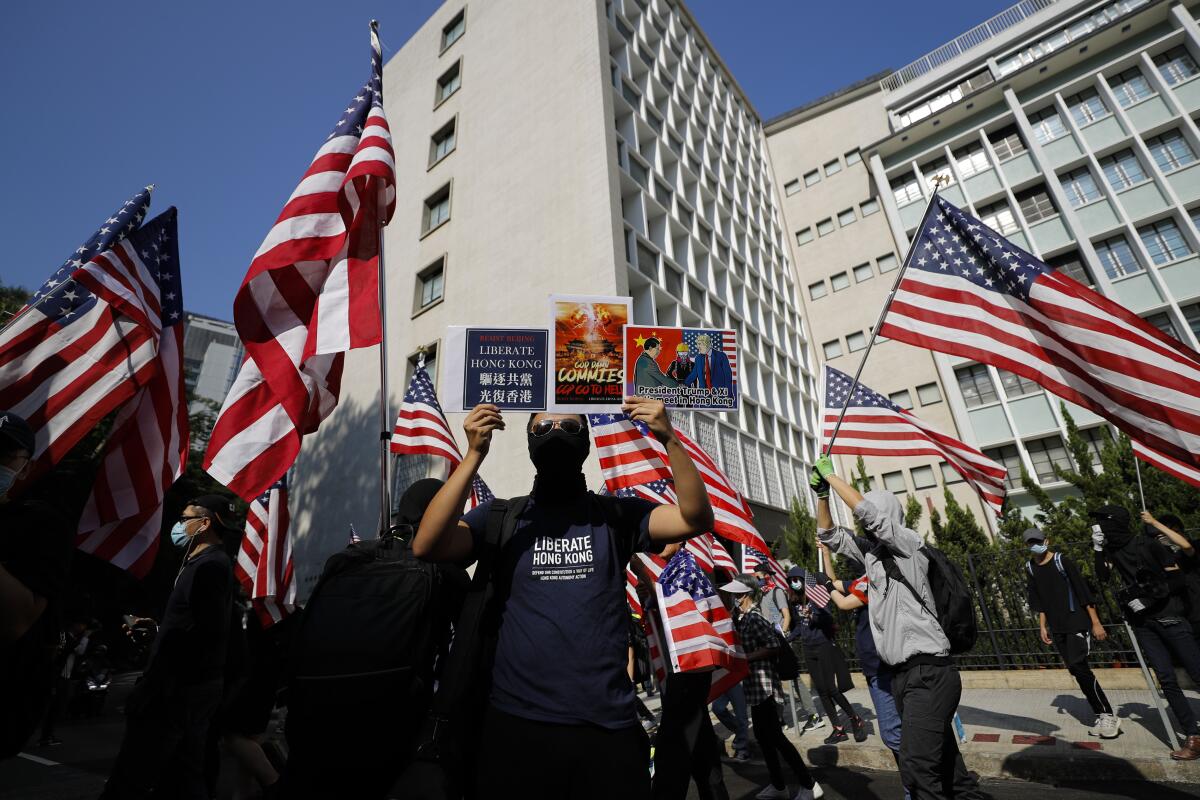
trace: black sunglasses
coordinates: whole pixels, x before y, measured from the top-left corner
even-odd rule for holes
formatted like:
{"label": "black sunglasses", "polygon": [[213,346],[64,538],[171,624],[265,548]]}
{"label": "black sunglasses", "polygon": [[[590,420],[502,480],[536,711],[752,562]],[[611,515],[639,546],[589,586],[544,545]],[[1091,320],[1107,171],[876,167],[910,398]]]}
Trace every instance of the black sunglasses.
{"label": "black sunglasses", "polygon": [[541,437],[547,435],[556,427],[571,435],[579,434],[583,429],[583,425],[578,419],[569,417],[562,419],[542,419],[535,423],[531,429],[531,432],[534,437]]}

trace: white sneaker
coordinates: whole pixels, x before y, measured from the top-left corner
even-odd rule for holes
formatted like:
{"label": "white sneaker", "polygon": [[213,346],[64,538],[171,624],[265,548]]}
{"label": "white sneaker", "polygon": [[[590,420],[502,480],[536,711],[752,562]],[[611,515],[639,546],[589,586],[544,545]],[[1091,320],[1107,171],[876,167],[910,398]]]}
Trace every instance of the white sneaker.
{"label": "white sneaker", "polygon": [[824,792],[819,783],[814,782],[814,786],[810,789],[801,788],[794,797],[793,800],[815,800],[824,796]]}
{"label": "white sneaker", "polygon": [[1098,736],[1105,739],[1112,739],[1118,737],[1120,732],[1120,719],[1113,714],[1102,714],[1098,719],[1096,728]]}
{"label": "white sneaker", "polygon": [[778,789],[774,788],[770,783],[755,795],[756,800],[790,800],[790,796],[786,788]]}

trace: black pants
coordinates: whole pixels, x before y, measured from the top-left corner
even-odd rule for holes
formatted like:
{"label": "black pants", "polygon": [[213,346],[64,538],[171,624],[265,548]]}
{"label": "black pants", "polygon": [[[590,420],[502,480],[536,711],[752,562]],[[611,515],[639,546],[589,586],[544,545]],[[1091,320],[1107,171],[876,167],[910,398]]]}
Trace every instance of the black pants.
{"label": "black pants", "polygon": [[489,708],[485,717],[478,775],[479,796],[489,798],[519,797],[525,800],[647,800],[652,796],[649,769],[649,740],[639,724],[613,731],[592,725],[569,725],[527,720]]}
{"label": "black pants", "polygon": [[120,750],[100,800],[123,800],[150,796],[179,798],[183,800],[209,800],[204,775],[206,738],[211,720],[221,700],[222,682],[218,680],[191,686],[178,687],[159,692],[152,697],[139,697],[136,690],[130,698],[125,735]]}
{"label": "black pants", "polygon": [[755,736],[767,766],[772,785],[776,788],[785,788],[786,782],[780,761],[781,757],[790,767],[799,783],[806,788],[813,788],[814,781],[797,750],[783,732],[774,698],[769,698],[763,702],[751,707],[751,718]]}
{"label": "black pants", "polygon": [[1091,636],[1087,631],[1075,633],[1052,633],[1051,637],[1069,672],[1075,679],[1094,713],[1098,714],[1113,714],[1112,707],[1093,673],[1089,663]]}
{"label": "black pants", "polygon": [[727,800],[729,795],[724,784],[720,759],[721,750],[708,713],[707,700],[711,682],[711,673],[673,673],[667,677],[663,691],[662,713],[655,744],[655,773],[653,783],[653,797],[657,800],[682,800],[687,796],[689,780],[695,780],[700,800]]}
{"label": "black pants", "polygon": [[857,716],[852,706],[846,697],[841,691],[831,693],[820,693],[821,702],[826,714],[830,720],[832,725],[836,727],[841,727],[841,722],[838,713],[839,706],[844,710],[847,716],[852,719]]}
{"label": "black pants", "polygon": [[72,690],[72,684],[71,679],[60,676],[55,678],[54,692],[46,711],[42,725],[40,738],[44,740],[54,737],[56,725],[64,713],[71,698]]}
{"label": "black pants", "polygon": [[1143,620],[1134,625],[1133,629],[1142,649],[1146,660],[1155,673],[1167,702],[1186,735],[1200,734],[1200,725],[1176,679],[1175,666],[1181,666],[1196,684],[1200,684],[1200,647],[1193,636],[1191,625],[1184,620],[1169,626],[1153,620]]}
{"label": "black pants", "polygon": [[893,695],[901,718],[900,768],[902,780],[913,800],[930,800],[934,798],[982,798],[976,782],[968,773],[958,748],[953,726],[953,718],[961,696],[961,680],[956,668],[949,664],[918,664],[895,672],[892,682]]}

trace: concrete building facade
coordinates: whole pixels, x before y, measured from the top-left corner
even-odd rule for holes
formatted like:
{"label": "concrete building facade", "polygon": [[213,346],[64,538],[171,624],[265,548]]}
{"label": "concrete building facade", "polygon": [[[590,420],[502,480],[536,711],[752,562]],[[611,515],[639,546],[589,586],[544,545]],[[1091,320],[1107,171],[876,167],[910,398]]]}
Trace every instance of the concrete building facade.
{"label": "concrete building facade", "polygon": [[233,323],[190,312],[185,312],[184,324],[184,372],[185,388],[193,398],[211,401],[218,410],[224,401],[244,357],[244,349]]}

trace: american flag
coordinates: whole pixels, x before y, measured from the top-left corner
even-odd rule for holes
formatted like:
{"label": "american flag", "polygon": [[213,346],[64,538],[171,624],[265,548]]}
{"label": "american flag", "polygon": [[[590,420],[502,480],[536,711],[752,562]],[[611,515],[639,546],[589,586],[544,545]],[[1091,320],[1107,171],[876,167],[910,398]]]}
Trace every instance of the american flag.
{"label": "american flag", "polygon": [[627,581],[626,583],[627,601],[632,611],[639,616],[644,616],[644,611],[637,590],[639,583],[637,576],[632,569],[626,567],[626,574]]}
{"label": "american flag", "polygon": [[709,697],[713,699],[744,678],[748,671],[748,665],[735,633],[731,616],[719,598],[713,584],[699,568],[693,555],[681,548],[657,577],[655,591],[662,623],[661,632],[667,662],[672,672],[715,671]]}
{"label": "american flag", "polygon": [[826,442],[831,436],[843,406],[847,409],[837,437],[828,453],[873,456],[934,456],[942,458],[967,480],[996,514],[1000,515],[1006,492],[1005,485],[1006,469],[977,450],[937,430],[887,398],[858,382],[851,396],[852,377],[826,365],[825,370],[825,407],[823,413],[823,435]]}
{"label": "american flag", "polygon": [[707,335],[711,338],[711,342],[714,350],[719,349],[727,356],[731,367],[733,380],[736,381],[738,376],[737,361],[737,349],[734,332],[730,331],[694,329],[684,329],[682,336],[683,343],[688,345],[691,357],[695,358],[699,351],[695,340],[701,335]]}
{"label": "american flag", "polygon": [[831,602],[831,595],[822,584],[818,583],[814,573],[806,571],[804,580],[805,592],[807,599],[817,607],[823,609]]}
{"label": "american flag", "polygon": [[787,590],[788,584],[786,571],[782,567],[770,554],[764,542],[762,550],[749,545],[743,545],[741,572],[747,574],[753,573],[760,565],[765,564],[770,574],[780,588]]}
{"label": "american flag", "polygon": [[[159,369],[157,357],[158,341],[152,328],[136,324],[73,279],[74,273],[93,259],[107,253],[136,230],[148,211],[152,187],[146,187],[117,210],[64,262],[34,294],[30,304],[0,332],[0,408],[12,411],[26,419],[35,432],[34,470],[37,474],[54,465],[108,414],[129,400]],[[140,239],[137,248],[123,248],[124,258],[140,261],[139,249],[146,249],[150,261],[159,254]]]}
{"label": "american flag", "polygon": [[724,571],[730,574],[735,574],[739,571],[729,552],[721,542],[712,533],[706,533],[688,540],[685,546],[688,551],[692,553],[700,566],[708,572]]}
{"label": "american flag", "polygon": [[1200,355],[1153,327],[1132,312],[1049,267],[938,195],[930,204],[908,255],[907,270],[879,333],[892,339],[990,364],[1033,380],[1054,394],[1093,411],[1150,448],[1192,464],[1200,463]]}
{"label": "american flag", "polygon": [[350,523],[349,530],[349,538],[348,540],[349,544],[353,544],[361,542],[361,538],[358,534],[353,523]]}
{"label": "american flag", "polygon": [[251,502],[247,513],[245,530],[235,567],[235,576],[249,595],[263,625],[268,626],[288,616],[295,608],[296,584],[294,577],[291,538],[289,534],[290,517],[288,506],[287,473]]}
{"label": "american flag", "polygon": [[1193,465],[1184,463],[1170,456],[1155,451],[1136,441],[1132,441],[1133,454],[1138,458],[1162,471],[1194,486],[1200,488],[1200,470]]}
{"label": "american flag", "polygon": [[313,432],[337,405],[345,351],[380,343],[377,267],[382,226],[390,218],[395,206],[395,173],[390,135],[382,103],[382,58],[375,23],[371,22],[371,78],[352,99],[257,252],[234,302],[234,321],[248,354],[212,431],[204,467],[212,476],[248,501],[260,495],[293,465],[304,435]]}
{"label": "american flag", "polygon": [[607,413],[603,414],[590,414],[588,418],[602,473],[607,486],[615,493],[618,489],[627,488],[671,478],[671,474],[665,458],[665,451],[642,423],[633,421],[625,413]]}
{"label": "american flag", "polygon": [[[431,455],[445,459],[452,471],[463,459],[438,400],[431,378],[422,363],[415,368],[398,415],[391,438],[390,452],[400,455]],[[494,495],[477,474],[472,483],[472,507],[494,499]]]}
{"label": "american flag", "polygon": [[183,372],[183,304],[177,241],[177,215],[173,207],[134,232],[115,248],[92,259],[72,276],[80,291],[86,291],[148,333],[157,350],[156,370],[118,414],[105,446],[105,454],[78,525],[76,542],[79,548],[142,577],[153,564],[161,534],[163,496],[185,469],[189,446],[189,424]]}

